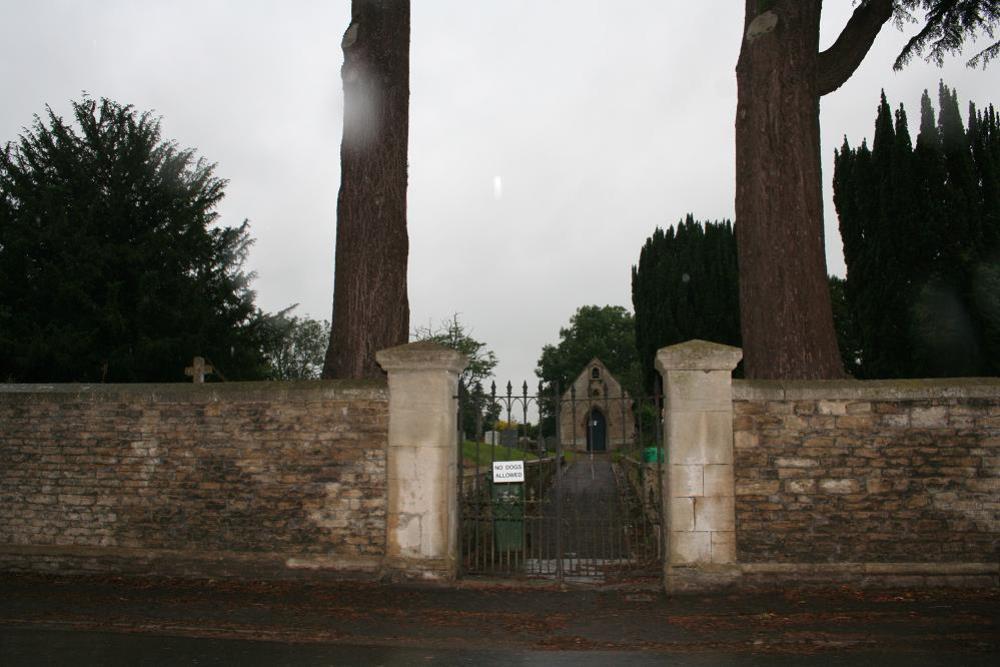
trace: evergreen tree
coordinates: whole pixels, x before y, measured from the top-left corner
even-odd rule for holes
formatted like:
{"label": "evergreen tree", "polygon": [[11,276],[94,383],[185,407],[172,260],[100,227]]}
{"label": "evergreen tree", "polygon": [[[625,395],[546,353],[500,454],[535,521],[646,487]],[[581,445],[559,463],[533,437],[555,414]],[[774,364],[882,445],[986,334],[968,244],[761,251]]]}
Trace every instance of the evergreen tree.
{"label": "evergreen tree", "polygon": [[982,112],[977,112],[975,105],[970,103],[968,136],[977,180],[980,185],[979,218],[982,222],[982,246],[988,248],[1000,248],[1000,129],[996,112],[992,105]]}
{"label": "evergreen tree", "polygon": [[832,305],[834,325],[838,343],[845,369],[852,376],[858,376],[860,372],[860,366],[862,355],[862,349],[856,321],[852,314],[847,298],[846,289],[846,280],[835,276],[829,276],[828,281]]}
{"label": "evergreen tree", "polygon": [[[635,337],[644,387],[647,392],[653,391],[656,374],[654,362],[657,349],[696,338],[737,346],[741,346],[739,302],[739,276],[734,228],[730,221],[700,223],[688,214],[685,219],[665,230],[657,228],[641,249],[638,265],[632,267],[632,295],[635,312]],[[847,305],[845,280],[830,276],[829,280],[835,329],[845,368],[852,374],[857,371],[861,347],[857,326]],[[837,174],[843,179],[848,171],[843,169]]]}
{"label": "evergreen tree", "polygon": [[732,345],[740,345],[739,292],[735,235],[731,221],[700,223],[689,213],[686,218],[665,231],[657,228],[641,249],[638,265],[632,267],[632,298],[635,311],[636,343],[646,391],[652,390],[655,374],[654,362],[656,351],[662,347],[697,338]]}
{"label": "evergreen tree", "polygon": [[1000,229],[997,223],[994,160],[998,146],[991,111],[980,115],[971,106],[969,131],[963,127],[956,93],[941,82],[939,89],[940,112],[936,118],[928,92],[922,96],[920,131],[914,148],[911,144],[905,111],[901,105],[893,122],[883,93],[876,119],[873,147],[870,152],[865,142],[855,151],[846,140],[835,156],[834,192],[848,272],[844,293],[859,336],[859,377],[904,377],[993,374],[1000,371],[998,335],[1000,331],[996,291],[1000,291],[1000,265],[996,264]]}
{"label": "evergreen tree", "polygon": [[225,181],[214,176],[212,165],[161,139],[158,119],[109,100],[73,102],[73,122],[67,122],[49,109],[16,141],[0,149],[0,379],[24,382],[57,381],[185,381],[184,368],[196,354],[207,357],[229,379],[260,377],[264,372],[250,274],[242,269],[251,243],[247,222],[238,227],[219,227],[215,208],[224,196]]}
{"label": "evergreen tree", "polygon": [[[873,44],[883,25],[894,18],[899,26],[917,20],[910,12],[925,10],[920,31],[906,45],[896,62],[898,69],[913,55],[924,54],[940,63],[944,54],[961,51],[966,41],[983,34],[992,39],[1000,20],[1000,4],[995,0],[867,0],[856,2],[852,16],[829,47],[819,51],[823,0],[746,0],[740,54],[736,68],[738,99],[735,128],[736,176],[735,206],[740,258],[740,283],[744,364],[748,377],[792,379],[835,378],[844,375],[838,357],[825,264],[819,120],[820,99],[847,83]],[[1000,54],[1000,43],[995,42],[976,54],[969,64],[985,63]]]}
{"label": "evergreen tree", "polygon": [[993,362],[993,373],[998,371],[1000,355],[1000,118],[992,104],[980,113],[970,103],[969,141],[980,189],[980,220],[982,224],[982,247],[984,251],[972,273],[971,296],[982,332],[981,341],[984,356]]}
{"label": "evergreen tree", "polygon": [[939,107],[938,126],[944,163],[944,198],[949,212],[944,218],[946,225],[943,230],[944,236],[945,261],[939,270],[944,274],[959,272],[969,254],[976,254],[982,245],[983,236],[980,222],[979,189],[975,173],[969,139],[962,121],[956,92],[941,82],[939,86]]}

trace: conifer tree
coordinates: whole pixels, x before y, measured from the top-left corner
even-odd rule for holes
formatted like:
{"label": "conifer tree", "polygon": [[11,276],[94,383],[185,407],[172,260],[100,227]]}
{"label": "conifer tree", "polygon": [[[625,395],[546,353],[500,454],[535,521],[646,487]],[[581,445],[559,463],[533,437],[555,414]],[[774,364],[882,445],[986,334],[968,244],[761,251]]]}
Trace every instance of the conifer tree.
{"label": "conifer tree", "polygon": [[662,347],[696,338],[733,345],[740,345],[738,268],[733,224],[729,221],[700,223],[689,213],[684,220],[666,230],[657,228],[641,249],[638,265],[632,267],[632,296],[635,313],[636,341],[647,390],[651,389],[655,378],[654,359],[657,350]]}
{"label": "conifer tree", "polygon": [[979,218],[982,222],[982,245],[986,248],[1000,248],[1000,124],[1000,120],[993,106],[989,105],[984,111],[978,112],[974,104],[970,103],[968,136],[977,180],[981,185],[979,203],[980,209]]}
{"label": "conifer tree", "polygon": [[997,142],[990,110],[983,115],[970,108],[969,132],[963,127],[956,94],[942,82],[939,87],[940,112],[936,117],[927,91],[922,97],[920,131],[914,148],[911,144],[905,111],[901,104],[893,122],[883,93],[876,120],[872,151],[864,142],[855,151],[846,140],[835,156],[834,199],[838,211],[848,273],[844,292],[859,335],[858,374],[863,377],[901,377],[994,374],[1000,371],[1000,301],[1000,272],[996,208],[995,161]]}
{"label": "conifer tree", "polygon": [[[982,34],[992,39],[1000,20],[1000,4],[995,0],[867,0],[856,2],[852,16],[829,48],[819,51],[823,0],[746,0],[744,28],[736,71],[738,98],[735,128],[736,168],[735,206],[741,267],[740,284],[745,368],[749,378],[835,378],[844,375],[838,357],[825,265],[819,121],[820,99],[845,84],[867,55],[883,25],[894,18],[899,26],[916,19],[910,12],[925,11],[920,31],[907,44],[897,59],[897,69],[916,54],[939,62]],[[994,42],[974,56],[969,64],[986,63],[1000,54],[1000,43]]]}
{"label": "conifer tree", "polygon": [[67,120],[48,108],[13,142],[0,146],[0,381],[37,382],[114,382],[185,381],[184,368],[196,354],[208,358],[219,378],[250,379],[262,377],[266,367],[259,346],[260,317],[256,314],[252,278],[243,266],[252,242],[247,221],[237,227],[220,225],[218,209],[228,183],[214,174],[214,165],[161,136],[160,120],[151,114],[110,100],[86,98],[72,103],[72,116]]}

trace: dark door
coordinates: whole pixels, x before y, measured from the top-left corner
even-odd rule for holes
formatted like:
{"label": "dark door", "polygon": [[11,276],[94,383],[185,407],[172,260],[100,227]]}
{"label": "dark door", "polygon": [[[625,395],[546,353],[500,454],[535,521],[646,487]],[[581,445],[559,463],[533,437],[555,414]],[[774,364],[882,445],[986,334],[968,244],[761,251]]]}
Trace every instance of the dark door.
{"label": "dark door", "polygon": [[587,438],[588,451],[601,452],[606,451],[606,423],[605,418],[602,412],[596,408],[591,410],[588,421]]}

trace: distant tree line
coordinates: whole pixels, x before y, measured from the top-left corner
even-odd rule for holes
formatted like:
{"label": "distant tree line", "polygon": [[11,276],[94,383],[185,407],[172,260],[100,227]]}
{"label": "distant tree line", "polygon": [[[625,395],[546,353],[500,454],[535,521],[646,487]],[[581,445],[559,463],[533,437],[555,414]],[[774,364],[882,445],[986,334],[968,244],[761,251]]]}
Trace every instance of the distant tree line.
{"label": "distant tree line", "polygon": [[963,124],[956,92],[942,82],[939,87],[937,116],[926,90],[921,100],[919,132],[914,146],[909,132],[907,115],[902,103],[894,114],[883,92],[879,105],[872,144],[852,148],[846,137],[835,157],[834,192],[847,268],[845,292],[855,330],[855,375],[865,378],[1000,375],[1000,120],[992,105],[981,111],[969,104],[967,129]]}

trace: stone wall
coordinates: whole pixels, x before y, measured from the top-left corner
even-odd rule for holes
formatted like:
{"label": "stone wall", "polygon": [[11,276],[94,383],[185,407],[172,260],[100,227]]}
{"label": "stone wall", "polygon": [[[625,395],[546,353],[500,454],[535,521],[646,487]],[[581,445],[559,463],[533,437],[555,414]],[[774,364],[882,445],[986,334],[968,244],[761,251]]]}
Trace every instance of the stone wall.
{"label": "stone wall", "polygon": [[[814,382],[733,381],[737,561],[742,564],[831,564],[829,573],[814,567],[818,579],[839,580],[850,570],[832,564],[985,564],[995,585],[996,565],[1000,557],[1000,379]],[[868,566],[858,571],[892,573],[900,568]],[[948,574],[949,567],[909,569]],[[772,574],[796,569],[771,567]]]}
{"label": "stone wall", "polygon": [[119,572],[181,575],[286,576],[304,570],[373,572],[379,568],[386,551],[388,392],[384,383],[300,382],[280,383],[181,385],[0,385],[0,569]]}

